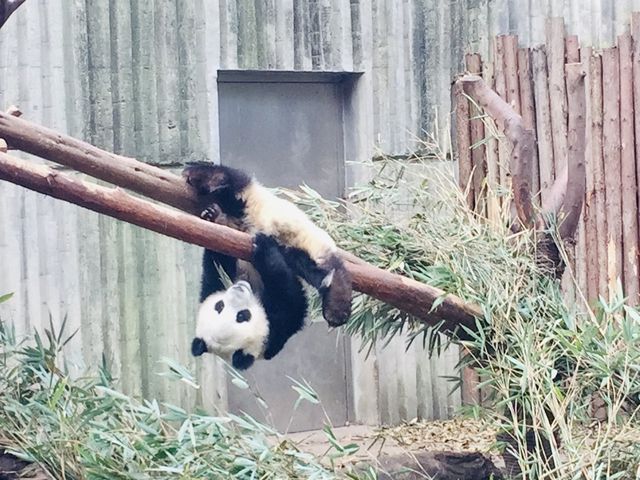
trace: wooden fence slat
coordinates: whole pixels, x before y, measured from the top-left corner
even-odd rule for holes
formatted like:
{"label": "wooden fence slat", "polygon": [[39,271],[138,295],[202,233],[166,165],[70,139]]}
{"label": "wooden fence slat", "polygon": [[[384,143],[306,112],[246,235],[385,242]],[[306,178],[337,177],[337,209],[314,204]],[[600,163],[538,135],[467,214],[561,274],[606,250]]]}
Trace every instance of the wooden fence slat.
{"label": "wooden fence slat", "polygon": [[453,86],[456,117],[456,126],[455,137],[458,159],[458,181],[461,189],[464,191],[468,188],[467,197],[467,204],[469,208],[473,208],[473,186],[470,180],[472,167],[471,162],[469,116],[469,103],[460,85],[456,84]]}
{"label": "wooden fence slat", "polygon": [[[473,168],[472,178],[474,197],[474,208],[477,213],[485,216],[486,203],[485,199],[486,195],[483,189],[483,183],[486,176],[485,147],[482,143],[485,135],[483,119],[478,118],[482,112],[472,104],[469,106],[470,118],[471,154],[472,170]],[[482,71],[482,63],[480,55],[476,54],[466,54],[466,66],[469,73],[481,75]]]}
{"label": "wooden fence slat", "polygon": [[[636,176],[637,182],[640,182],[640,12],[633,12],[632,19],[633,53],[633,79],[635,122],[635,131],[636,143],[635,148],[636,152]],[[638,188],[637,199],[638,210],[637,215],[640,215],[640,188]],[[638,242],[635,246],[640,256],[640,238],[638,238]],[[640,261],[640,257],[637,256],[638,261]],[[637,299],[636,304],[640,303]]]}
{"label": "wooden fence slat", "polygon": [[514,109],[516,113],[521,114],[521,104],[518,77],[518,37],[514,35],[507,35],[503,37],[504,61],[504,67],[507,101]]}
{"label": "wooden fence slat", "polygon": [[604,175],[603,126],[603,99],[602,58],[601,54],[596,54],[591,57],[590,63],[591,97],[591,112],[592,118],[591,129],[592,153],[591,160],[593,171],[596,237],[598,264],[598,290],[600,294],[604,295],[607,289],[607,227],[606,204],[606,193]]}
{"label": "wooden fence slat", "polygon": [[[486,154],[486,159],[487,181],[492,193],[488,194],[487,205],[487,215],[490,221],[495,222],[499,221],[500,215],[499,203],[495,194],[497,186],[499,182],[498,149],[498,140],[491,134],[487,142],[485,150]],[[493,88],[495,78],[493,62],[485,62],[483,65],[483,76],[485,83]],[[490,133],[485,130],[485,134]]]}
{"label": "wooden fence slat", "polygon": [[[531,129],[536,134],[536,110],[534,101],[533,80],[533,76],[531,66],[531,51],[527,48],[522,48],[518,50],[518,69],[519,85],[521,104],[521,112],[525,128]],[[540,190],[539,165],[537,148],[534,148],[532,159],[531,184],[532,194],[537,195]]]}
{"label": "wooden fence slat", "polygon": [[[496,36],[494,46],[495,50],[494,54],[495,76],[495,90],[498,95],[505,100],[507,100],[505,70],[504,40],[504,36]],[[508,188],[510,150],[509,143],[505,138],[501,138],[498,147],[498,161],[500,185],[504,188]]]}
{"label": "wooden fence slat", "polygon": [[593,138],[592,90],[592,73],[591,69],[592,55],[592,47],[583,47],[580,52],[583,65],[586,73],[585,84],[586,108],[585,153],[586,183],[585,202],[583,212],[583,226],[585,234],[584,254],[586,259],[587,288],[585,294],[590,302],[598,297],[598,253],[595,204],[595,189],[593,147]]}
{"label": "wooden fence slat", "polygon": [[546,198],[548,190],[553,183],[554,173],[554,139],[552,127],[546,50],[544,46],[539,46],[532,49],[531,58],[534,81],[534,93],[536,120],[536,135],[538,143],[538,151],[540,186],[542,199]]}
{"label": "wooden fence slat", "polygon": [[564,19],[560,17],[554,17],[547,20],[546,30],[547,60],[549,79],[549,90],[551,110],[551,118],[554,141],[554,176],[557,177],[566,164],[567,146],[567,101],[564,70],[565,60],[565,36]]}
{"label": "wooden fence slat", "polygon": [[622,266],[625,293],[632,303],[636,304],[638,300],[639,287],[638,276],[638,223],[637,186],[635,156],[634,113],[632,43],[632,39],[629,33],[618,36],[618,43],[620,63],[620,109],[621,163],[622,193],[622,243],[619,247],[623,255]]}
{"label": "wooden fence slat", "polygon": [[603,49],[602,67],[603,75],[603,149],[604,153],[607,226],[607,271],[608,275],[607,282],[611,295],[615,292],[617,279],[622,275],[622,254],[621,250],[622,238],[621,173],[620,138],[620,87],[619,52],[617,47]]}
{"label": "wooden fence slat", "polygon": [[576,63],[580,62],[580,57],[579,40],[577,35],[568,35],[565,39],[565,47],[566,63]]}

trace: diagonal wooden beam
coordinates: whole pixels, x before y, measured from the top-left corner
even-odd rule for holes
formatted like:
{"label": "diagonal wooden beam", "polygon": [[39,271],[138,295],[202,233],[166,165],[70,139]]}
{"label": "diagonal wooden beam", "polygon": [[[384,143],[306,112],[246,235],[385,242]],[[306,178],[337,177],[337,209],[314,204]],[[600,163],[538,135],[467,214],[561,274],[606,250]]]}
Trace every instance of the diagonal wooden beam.
{"label": "diagonal wooden beam", "polygon": [[[133,196],[118,188],[107,188],[83,181],[43,165],[35,165],[0,152],[0,180],[5,180],[24,187],[142,227],[168,236],[204,247],[238,258],[251,260],[252,242],[249,235],[223,226],[207,222],[194,215],[189,214]],[[477,317],[482,317],[482,311],[478,306],[466,303],[461,299],[434,287],[391,273],[368,264],[357,264],[347,263],[347,268],[352,276],[355,289],[413,315],[429,325],[435,325],[441,322],[443,331],[451,333],[458,330],[460,339],[468,337],[458,327],[462,326],[475,331]],[[436,301],[443,298],[442,302],[431,311]]]}

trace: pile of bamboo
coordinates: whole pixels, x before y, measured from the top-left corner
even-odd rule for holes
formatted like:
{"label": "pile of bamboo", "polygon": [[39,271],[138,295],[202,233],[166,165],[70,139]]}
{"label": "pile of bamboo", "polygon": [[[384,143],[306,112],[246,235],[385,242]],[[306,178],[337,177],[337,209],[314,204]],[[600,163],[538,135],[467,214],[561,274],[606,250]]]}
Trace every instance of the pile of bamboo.
{"label": "pile of bamboo", "polygon": [[[532,129],[537,139],[532,166],[531,188],[538,203],[544,206],[552,198],[550,187],[566,166],[568,149],[568,123],[572,112],[568,110],[565,64],[581,62],[586,73],[586,194],[583,212],[576,239],[573,268],[579,288],[588,299],[595,299],[600,294],[606,297],[615,290],[618,278],[622,283],[625,293],[634,304],[639,304],[639,196],[638,181],[640,177],[640,13],[634,13],[630,32],[618,37],[617,45],[597,51],[589,47],[580,47],[577,36],[566,35],[563,18],[548,19],[546,45],[519,49],[517,36],[507,35],[495,37],[492,61],[483,61],[479,54],[467,54],[466,61],[467,72],[480,74],[488,84],[522,116],[525,126]],[[468,188],[468,204],[478,212],[497,219],[499,204],[494,195],[487,195],[487,185],[495,192],[497,184],[509,188],[510,180],[509,164],[511,145],[494,131],[473,103],[457,107],[456,124],[456,137],[461,185]]]}

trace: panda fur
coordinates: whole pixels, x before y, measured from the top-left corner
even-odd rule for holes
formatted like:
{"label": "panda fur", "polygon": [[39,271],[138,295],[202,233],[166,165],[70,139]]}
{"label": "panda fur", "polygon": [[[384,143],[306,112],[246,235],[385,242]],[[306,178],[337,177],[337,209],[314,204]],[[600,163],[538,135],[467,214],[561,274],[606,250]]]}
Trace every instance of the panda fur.
{"label": "panda fur", "polygon": [[237,281],[226,290],[218,269],[222,268],[232,280],[237,277],[237,266],[233,258],[206,249],[203,259],[203,276],[200,305],[197,320],[195,337],[192,342],[192,355],[199,356],[208,352],[230,361],[235,369],[247,369],[258,359],[270,359],[279,353],[289,338],[302,329],[308,308],[307,300],[302,284],[286,261],[281,247],[274,238],[261,234],[256,234],[252,263],[262,280],[263,288],[261,293],[255,292],[250,283],[244,280]]}
{"label": "panda fur", "polygon": [[203,208],[220,209],[219,220],[214,220],[250,234],[263,233],[273,237],[286,247],[285,258],[295,273],[319,291],[322,297],[323,316],[332,327],[344,324],[350,316],[352,291],[351,278],[340,257],[334,241],[326,232],[313,223],[305,213],[292,203],[278,197],[244,172],[230,167],[208,163],[196,163],[187,167],[183,173],[187,183],[195,189]]}

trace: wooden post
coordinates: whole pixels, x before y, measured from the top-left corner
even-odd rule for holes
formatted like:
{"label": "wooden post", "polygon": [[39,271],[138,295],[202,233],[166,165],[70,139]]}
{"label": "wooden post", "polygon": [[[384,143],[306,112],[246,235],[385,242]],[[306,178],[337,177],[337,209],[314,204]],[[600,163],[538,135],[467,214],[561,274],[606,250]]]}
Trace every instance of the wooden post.
{"label": "wooden post", "polygon": [[597,236],[598,280],[598,293],[605,296],[607,289],[608,268],[607,251],[607,226],[606,195],[604,165],[603,132],[603,101],[602,55],[594,54],[590,59],[591,105],[591,137],[592,145],[591,159],[593,171],[595,218]]}
{"label": "wooden post", "polygon": [[592,62],[592,47],[581,48],[581,61],[586,73],[585,83],[586,105],[586,123],[585,142],[586,154],[585,158],[586,172],[586,184],[585,205],[583,211],[583,217],[585,237],[584,252],[586,262],[587,282],[587,290],[585,294],[589,302],[598,298],[598,281],[599,277],[598,266],[598,245],[596,221],[594,160],[593,149],[593,120],[592,77],[593,73],[591,68]]}
{"label": "wooden post", "polygon": [[[469,106],[470,118],[471,153],[472,167],[473,171],[472,175],[472,179],[474,195],[474,208],[476,212],[482,215],[486,215],[486,193],[483,188],[483,184],[486,177],[485,150],[485,146],[483,142],[485,136],[483,120],[478,117],[483,113],[472,105]],[[482,64],[480,55],[476,54],[468,54],[466,57],[466,67],[468,72],[474,74],[481,75],[482,71]]]}
{"label": "wooden post", "polygon": [[504,62],[504,67],[506,86],[506,100],[512,107],[517,114],[521,115],[521,105],[518,75],[518,37],[514,35],[503,36]]}
{"label": "wooden post", "polygon": [[636,174],[634,119],[633,64],[633,51],[631,34],[627,33],[618,37],[618,43],[620,63],[620,116],[622,199],[622,244],[620,248],[623,253],[622,269],[624,280],[624,290],[631,304],[637,304],[639,299],[638,262],[638,203],[637,199],[638,189]]}
{"label": "wooden post", "polygon": [[[500,205],[496,194],[496,190],[500,180],[499,176],[498,153],[498,139],[491,134],[491,138],[489,138],[485,147],[486,157],[487,182],[492,192],[487,197],[487,212],[489,220],[493,222],[498,222],[500,218]],[[485,82],[492,88],[494,88],[494,66],[493,62],[486,62],[483,66],[483,77]],[[488,121],[493,122],[493,120],[489,117]]]}
{"label": "wooden post", "polygon": [[471,210],[474,206],[474,198],[473,183],[471,180],[472,164],[470,147],[471,143],[469,120],[470,116],[469,111],[469,102],[460,85],[456,83],[453,87],[454,95],[456,118],[456,128],[455,132],[456,146],[458,158],[458,180],[460,188],[466,193],[467,205]]}
{"label": "wooden post", "polygon": [[[533,131],[535,136],[536,128],[536,112],[533,87],[533,78],[531,66],[531,51],[527,48],[522,48],[518,50],[518,66],[519,84],[521,104],[521,114],[523,119],[524,127]],[[533,196],[537,196],[540,190],[539,166],[537,142],[533,150],[531,174],[531,187]]]}
{"label": "wooden post", "polygon": [[[495,91],[503,100],[507,101],[505,70],[505,61],[503,36],[496,36],[494,45],[495,49],[494,57],[495,77]],[[505,138],[501,138],[498,145],[498,160],[500,185],[504,188],[510,188],[509,175],[510,149],[508,142]]]}
{"label": "wooden post", "polygon": [[565,39],[565,47],[566,63],[578,63],[580,60],[580,52],[578,36],[576,35],[568,35]]}
{"label": "wooden post", "polygon": [[564,71],[565,59],[565,41],[564,18],[555,17],[548,20],[546,27],[547,60],[549,77],[549,90],[551,110],[551,122],[553,135],[554,159],[554,178],[558,177],[566,163],[567,149],[567,102]]}
{"label": "wooden post", "polygon": [[607,229],[607,244],[608,275],[607,279],[610,295],[615,292],[617,279],[622,276],[622,226],[621,179],[620,136],[620,87],[619,54],[617,47],[603,49],[603,146],[604,152],[606,203]]}
{"label": "wooden post", "polygon": [[534,92],[536,112],[536,133],[538,148],[539,170],[540,179],[541,199],[544,202],[553,183],[554,175],[554,139],[552,127],[546,54],[544,45],[532,49],[532,67],[534,78]]}

